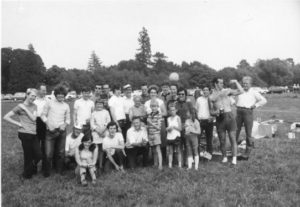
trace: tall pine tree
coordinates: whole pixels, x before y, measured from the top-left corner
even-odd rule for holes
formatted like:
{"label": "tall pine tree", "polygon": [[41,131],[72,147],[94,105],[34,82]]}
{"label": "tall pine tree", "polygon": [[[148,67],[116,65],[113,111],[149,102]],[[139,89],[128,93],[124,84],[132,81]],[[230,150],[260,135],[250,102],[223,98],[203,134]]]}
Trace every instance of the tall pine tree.
{"label": "tall pine tree", "polygon": [[35,54],[36,54],[36,52],[31,42],[28,46],[28,50]]}
{"label": "tall pine tree", "polygon": [[96,54],[95,51],[92,51],[91,56],[88,63],[88,67],[87,69],[92,72],[97,71],[95,70],[100,70],[101,68],[101,63],[102,63],[99,58]]}
{"label": "tall pine tree", "polygon": [[136,56],[136,61],[138,61],[145,69],[146,67],[151,65],[151,48],[150,39],[148,33],[148,32],[145,27],[143,27],[141,33],[140,31],[138,40],[140,47],[141,48],[137,49],[138,53],[136,53],[135,58]]}

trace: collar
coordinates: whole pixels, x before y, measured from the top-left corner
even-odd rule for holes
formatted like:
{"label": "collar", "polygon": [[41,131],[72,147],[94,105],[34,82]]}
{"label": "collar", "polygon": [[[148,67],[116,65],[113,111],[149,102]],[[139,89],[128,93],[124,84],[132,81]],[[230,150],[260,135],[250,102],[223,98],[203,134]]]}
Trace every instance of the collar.
{"label": "collar", "polygon": [[150,114],[152,117],[160,113],[159,112],[159,111],[155,112],[151,112]]}

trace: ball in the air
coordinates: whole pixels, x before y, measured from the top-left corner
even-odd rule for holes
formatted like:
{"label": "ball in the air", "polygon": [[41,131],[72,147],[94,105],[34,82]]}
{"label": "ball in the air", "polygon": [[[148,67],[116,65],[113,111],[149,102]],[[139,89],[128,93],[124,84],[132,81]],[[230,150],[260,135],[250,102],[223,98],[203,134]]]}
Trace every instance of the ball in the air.
{"label": "ball in the air", "polygon": [[169,80],[172,81],[178,81],[179,79],[179,74],[175,72],[171,73],[169,76]]}

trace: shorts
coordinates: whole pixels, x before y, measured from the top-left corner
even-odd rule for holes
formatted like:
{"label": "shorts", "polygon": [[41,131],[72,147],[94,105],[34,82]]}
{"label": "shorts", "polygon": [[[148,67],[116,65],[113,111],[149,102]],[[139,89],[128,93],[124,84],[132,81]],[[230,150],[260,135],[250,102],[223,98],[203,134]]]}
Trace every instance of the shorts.
{"label": "shorts", "polygon": [[217,132],[221,132],[220,133],[228,131],[229,132],[236,131],[237,127],[235,118],[232,112],[226,112],[220,115],[220,116],[216,118],[216,124]]}
{"label": "shorts", "polygon": [[156,133],[158,134],[150,134],[148,135],[149,145],[152,146],[160,145],[161,143],[161,137],[160,133]]}
{"label": "shorts", "polygon": [[173,140],[167,140],[167,146],[176,146],[180,145],[182,140],[181,141],[181,137],[177,136],[179,137],[177,137]]}

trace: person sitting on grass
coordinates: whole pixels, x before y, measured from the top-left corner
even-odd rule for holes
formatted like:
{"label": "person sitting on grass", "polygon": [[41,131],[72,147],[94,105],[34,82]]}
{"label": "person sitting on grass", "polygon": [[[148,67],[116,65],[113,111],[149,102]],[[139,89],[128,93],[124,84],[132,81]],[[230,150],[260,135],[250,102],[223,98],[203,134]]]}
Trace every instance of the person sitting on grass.
{"label": "person sitting on grass", "polygon": [[109,112],[105,109],[103,100],[96,100],[95,105],[95,111],[92,113],[91,122],[90,121],[92,132],[93,142],[98,145],[98,152],[99,150],[98,157],[98,165],[100,172],[103,168],[103,156],[104,154],[102,145],[104,137],[105,137],[107,132],[107,128],[106,128],[111,119]]}
{"label": "person sitting on grass", "polygon": [[184,127],[185,127],[185,142],[187,151],[188,161],[188,169],[190,169],[192,168],[193,156],[194,154],[195,166],[195,170],[198,170],[199,162],[198,143],[198,136],[201,133],[199,121],[195,118],[196,116],[194,109],[191,107],[189,107],[189,109],[186,113],[186,119]]}
{"label": "person sitting on grass", "polygon": [[131,168],[135,168],[138,155],[142,155],[143,157],[143,166],[146,167],[148,159],[148,154],[149,150],[148,143],[148,137],[147,130],[142,124],[140,117],[133,117],[132,120],[132,127],[128,129],[127,133],[126,148],[126,152],[128,156],[129,166]]}
{"label": "person sitting on grass", "polygon": [[67,168],[72,168],[71,166],[72,164],[76,164],[75,156],[75,152],[78,147],[81,143],[81,141],[84,135],[82,132],[81,126],[74,126],[73,128],[73,132],[67,135],[66,139],[65,150],[65,164]]}
{"label": "person sitting on grass", "polygon": [[174,105],[170,105],[169,110],[170,115],[167,120],[168,124],[168,127],[166,128],[167,132],[167,146],[168,158],[168,162],[169,168],[172,168],[173,157],[173,153],[177,151],[178,153],[178,165],[180,169],[182,166],[182,151],[180,147],[181,139],[181,135],[180,131],[182,130],[182,125],[180,117],[176,114],[177,112],[176,108]]}
{"label": "person sitting on grass", "polygon": [[77,167],[76,171],[78,172],[78,167],[80,176],[81,184],[85,186],[87,185],[86,177],[87,171],[87,169],[92,179],[92,184],[96,184],[96,170],[95,166],[97,161],[98,155],[98,148],[96,144],[92,143],[91,136],[88,132],[83,138],[82,137],[81,144],[76,149],[75,154],[75,158],[78,166]]}
{"label": "person sitting on grass", "polygon": [[111,122],[107,124],[108,134],[103,140],[103,151],[105,151],[107,155],[108,159],[105,163],[104,169],[106,173],[110,168],[111,170],[111,165],[113,165],[117,171],[125,172],[124,169],[125,158],[126,154],[124,150],[125,145],[124,144],[124,139],[122,135],[122,133],[117,132],[118,127],[116,122]]}
{"label": "person sitting on grass", "polygon": [[[33,175],[37,173],[37,163],[41,160],[42,156],[41,150],[40,148],[39,141],[36,135],[36,120],[37,106],[33,103],[36,97],[37,93],[36,89],[28,89],[26,93],[26,98],[23,103],[19,104],[10,111],[4,116],[4,120],[15,125],[19,127],[18,132],[18,136],[21,141],[23,149],[24,157],[24,170],[21,176],[25,179],[30,179]],[[20,121],[21,122],[15,121],[10,117],[17,115]]]}
{"label": "person sitting on grass", "polygon": [[153,99],[150,102],[150,107],[152,111],[148,116],[147,120],[148,128],[148,135],[149,143],[151,147],[154,159],[154,166],[158,166],[159,170],[162,170],[162,162],[161,143],[161,130],[162,120],[162,116],[158,109],[159,107],[157,100]]}

